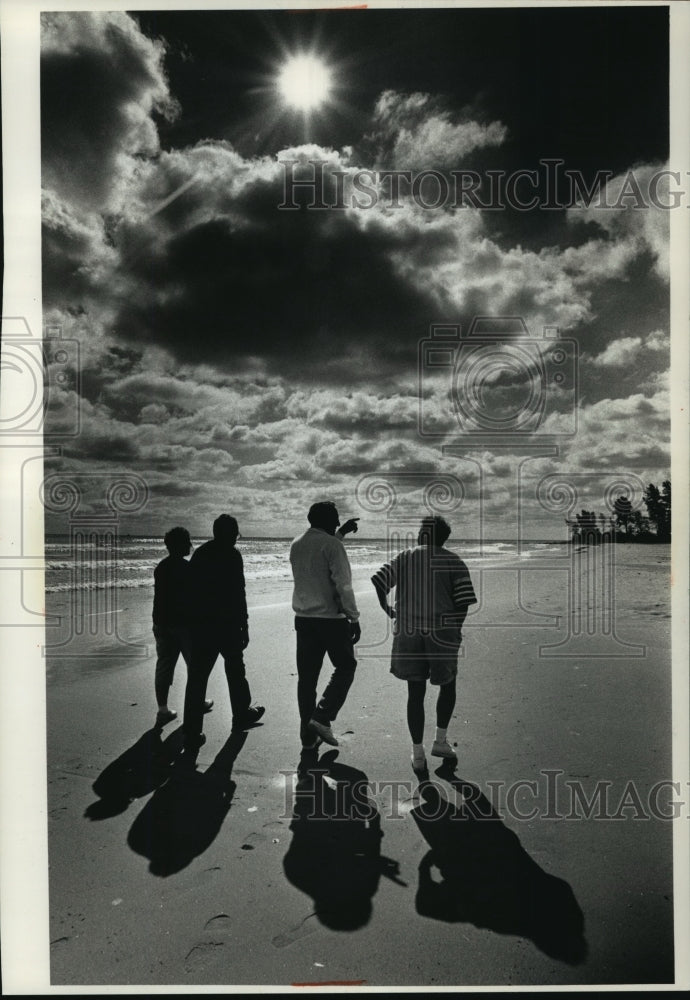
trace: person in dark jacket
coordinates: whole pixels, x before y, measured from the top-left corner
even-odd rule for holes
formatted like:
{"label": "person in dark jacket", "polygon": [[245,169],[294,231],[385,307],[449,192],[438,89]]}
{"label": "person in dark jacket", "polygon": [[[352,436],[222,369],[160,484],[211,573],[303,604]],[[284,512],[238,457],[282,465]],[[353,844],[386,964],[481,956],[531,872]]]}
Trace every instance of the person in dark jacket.
{"label": "person in dark jacket", "polygon": [[[175,667],[181,653],[188,669],[191,658],[191,602],[190,565],[186,559],[192,548],[190,533],[184,527],[174,527],[165,534],[164,543],[170,554],[155,567],[154,575],[153,630],[156,646],[155,692],[158,709],[156,724],[161,726],[177,717],[177,713],[168,707],[168,696],[173,680]],[[213,701],[204,701],[204,711],[210,711]]]}
{"label": "person in dark jacket", "polygon": [[219,654],[223,656],[233,718],[233,730],[245,729],[259,721],[265,710],[262,706],[252,707],[250,689],[246,677],[243,652],[249,644],[248,617],[242,556],[236,547],[239,530],[237,520],[228,514],[221,514],[213,524],[213,539],[200,546],[194,553],[190,562],[192,597],[192,646],[185,700],[183,724],[186,750],[194,752],[206,741],[202,733],[204,702],[208,678]]}

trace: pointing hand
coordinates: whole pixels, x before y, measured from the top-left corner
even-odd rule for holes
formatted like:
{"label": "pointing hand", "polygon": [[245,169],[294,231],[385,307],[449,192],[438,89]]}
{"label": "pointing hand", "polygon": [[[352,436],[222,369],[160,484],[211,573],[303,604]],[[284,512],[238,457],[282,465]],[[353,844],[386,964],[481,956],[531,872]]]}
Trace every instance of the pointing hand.
{"label": "pointing hand", "polygon": [[355,534],[358,530],[357,522],[361,518],[357,517],[348,519],[344,524],[340,526],[339,530],[341,535],[345,535],[351,532]]}

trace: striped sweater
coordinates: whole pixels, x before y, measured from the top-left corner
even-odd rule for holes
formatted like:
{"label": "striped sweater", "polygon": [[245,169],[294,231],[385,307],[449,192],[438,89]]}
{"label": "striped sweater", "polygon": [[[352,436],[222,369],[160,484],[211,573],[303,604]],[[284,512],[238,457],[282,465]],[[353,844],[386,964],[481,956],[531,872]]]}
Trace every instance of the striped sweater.
{"label": "striped sweater", "polygon": [[446,548],[422,545],[402,552],[378,570],[372,578],[376,588],[386,594],[396,587],[395,609],[398,624],[422,628],[455,624],[457,612],[465,612],[469,604],[478,603],[467,567],[461,558]]}

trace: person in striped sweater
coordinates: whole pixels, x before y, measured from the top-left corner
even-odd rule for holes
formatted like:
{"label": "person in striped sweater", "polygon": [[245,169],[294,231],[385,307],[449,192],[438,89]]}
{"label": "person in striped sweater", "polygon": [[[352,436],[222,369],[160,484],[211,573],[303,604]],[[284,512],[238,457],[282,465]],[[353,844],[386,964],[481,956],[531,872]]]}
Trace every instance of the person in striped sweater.
{"label": "person in striped sweater", "polygon": [[[477,601],[467,566],[457,554],[443,546],[452,531],[443,517],[424,517],[420,527],[416,547],[402,551],[373,575],[372,581],[382,608],[395,622],[390,672],[408,685],[407,720],[412,743],[412,766],[416,772],[426,772],[427,766],[424,744],[424,702],[427,681],[439,688],[436,706],[436,730],[431,755],[456,761],[458,757],[447,739],[447,730],[456,701],[457,658],[462,639],[462,628],[469,606]],[[396,591],[395,606],[388,604],[388,595],[394,587]]]}

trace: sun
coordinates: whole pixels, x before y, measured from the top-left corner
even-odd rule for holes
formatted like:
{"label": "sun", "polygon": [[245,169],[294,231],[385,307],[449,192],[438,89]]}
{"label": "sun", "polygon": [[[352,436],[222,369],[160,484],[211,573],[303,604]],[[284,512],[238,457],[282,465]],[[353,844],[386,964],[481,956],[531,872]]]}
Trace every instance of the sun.
{"label": "sun", "polygon": [[295,108],[304,112],[314,110],[328,100],[332,86],[332,73],[326,64],[316,56],[305,54],[291,57],[283,66],[278,77],[278,88],[286,103]]}

